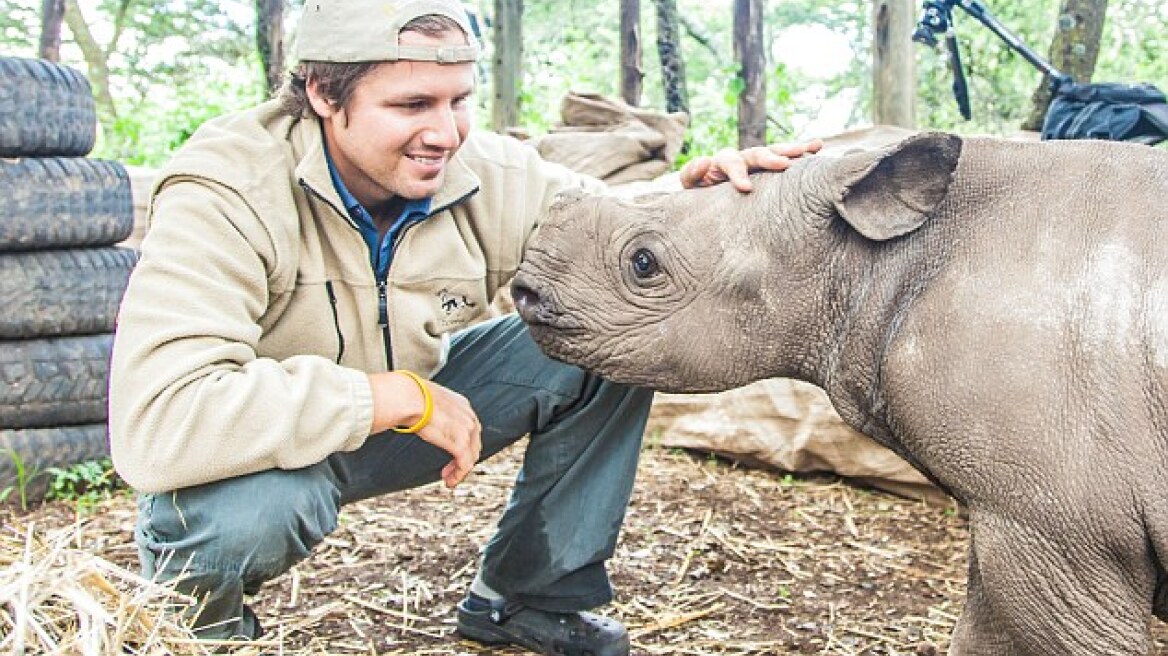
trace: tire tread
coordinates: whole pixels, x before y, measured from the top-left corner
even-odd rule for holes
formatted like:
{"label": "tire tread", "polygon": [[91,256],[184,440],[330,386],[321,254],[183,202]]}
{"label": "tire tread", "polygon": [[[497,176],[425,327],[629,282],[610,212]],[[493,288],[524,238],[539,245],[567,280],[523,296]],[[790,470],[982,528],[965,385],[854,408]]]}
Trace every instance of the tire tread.
{"label": "tire tread", "polygon": [[96,106],[88,79],[77,70],[45,60],[14,57],[0,57],[0,157],[84,156],[92,150],[96,141]]}

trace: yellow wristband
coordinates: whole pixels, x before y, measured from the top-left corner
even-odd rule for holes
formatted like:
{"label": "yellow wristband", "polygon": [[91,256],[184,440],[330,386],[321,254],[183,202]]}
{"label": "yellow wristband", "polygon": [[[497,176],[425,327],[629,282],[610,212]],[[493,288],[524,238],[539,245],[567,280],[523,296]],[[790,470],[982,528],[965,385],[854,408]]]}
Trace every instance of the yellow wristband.
{"label": "yellow wristband", "polygon": [[411,426],[403,428],[397,427],[390,429],[395,432],[409,434],[416,433],[426,427],[432,418],[434,408],[433,399],[426,383],[420,376],[413,372],[408,370],[400,369],[393,372],[404,375],[412,379],[419,387],[423,396],[424,402],[424,410],[422,415],[418,422]]}

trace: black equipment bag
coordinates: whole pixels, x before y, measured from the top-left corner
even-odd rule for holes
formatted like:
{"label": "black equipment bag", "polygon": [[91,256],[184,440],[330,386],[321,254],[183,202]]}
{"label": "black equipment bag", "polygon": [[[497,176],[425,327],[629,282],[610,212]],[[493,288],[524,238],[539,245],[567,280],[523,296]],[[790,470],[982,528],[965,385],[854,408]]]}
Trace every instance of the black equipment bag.
{"label": "black equipment bag", "polygon": [[1133,142],[1152,145],[1168,139],[1168,102],[1163,92],[1151,84],[1090,83],[1086,84],[1066,83],[1059,86],[1047,112],[1042,130],[1042,139],[1098,139]]}

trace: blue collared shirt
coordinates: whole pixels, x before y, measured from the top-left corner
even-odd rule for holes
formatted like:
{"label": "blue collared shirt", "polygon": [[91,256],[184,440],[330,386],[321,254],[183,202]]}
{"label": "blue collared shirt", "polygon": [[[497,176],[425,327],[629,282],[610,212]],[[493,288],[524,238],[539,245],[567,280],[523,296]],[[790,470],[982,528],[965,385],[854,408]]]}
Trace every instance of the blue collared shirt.
{"label": "blue collared shirt", "polygon": [[428,216],[431,206],[431,198],[407,201],[400,214],[382,238],[370,214],[344,185],[326,148],[325,153],[332,181],[348,213],[357,226],[370,251],[372,265],[379,283],[386,280],[393,253],[393,246],[398,236],[406,226],[424,219]]}

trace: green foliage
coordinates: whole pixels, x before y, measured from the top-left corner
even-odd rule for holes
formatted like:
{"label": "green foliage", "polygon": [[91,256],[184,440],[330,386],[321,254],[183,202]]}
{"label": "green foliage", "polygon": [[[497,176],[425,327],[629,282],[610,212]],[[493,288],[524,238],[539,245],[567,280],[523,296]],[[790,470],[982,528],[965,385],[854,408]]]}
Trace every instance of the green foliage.
{"label": "green foliage", "polygon": [[[81,4],[94,33],[106,46],[120,5],[127,8],[116,46],[108,61],[118,118],[105,126],[95,156],[116,158],[131,164],[158,165],[208,117],[249,106],[263,97],[263,83],[253,36],[254,6],[245,0],[92,0]],[[770,140],[801,139],[818,133],[806,127],[832,102],[853,98],[846,128],[868,124],[871,104],[871,3],[861,0],[773,0],[765,4],[764,42],[769,46],[767,85]],[[527,0],[524,4],[524,74],[520,99],[520,125],[533,134],[544,133],[560,121],[560,102],[568,91],[619,95],[618,3],[614,0]],[[974,119],[967,123],[960,118],[951,91],[952,78],[943,51],[917,46],[918,126],[968,133],[1013,133],[1029,109],[1031,95],[1040,82],[1040,73],[970,15],[958,9],[954,17],[970,90]],[[677,0],[691,109],[686,151],[677,162],[737,144],[737,95],[740,90],[732,43],[732,3],[727,0]],[[1168,87],[1168,4],[1155,0],[1110,0],[1095,81],[1149,82]],[[843,38],[853,56],[838,74],[818,79],[782,63],[784,54],[814,58],[819,52],[799,53],[785,35],[795,26],[818,26]],[[1025,43],[1045,57],[1054,31],[1059,0],[1024,3],[983,0],[987,8]],[[39,32],[40,0],[7,0],[0,17],[0,53],[33,57]],[[657,55],[655,5],[642,1],[643,107],[662,108],[665,101]],[[67,64],[87,70],[67,28],[63,32],[63,56]],[[486,128],[491,96],[488,77],[483,92],[478,94],[479,127]],[[490,23],[492,0],[470,0]]]}
{"label": "green foliage", "polygon": [[[619,96],[619,47],[617,30],[619,3],[584,0],[530,0],[524,3],[524,76],[520,98],[520,125],[532,134],[543,134],[560,121],[560,101],[570,91]],[[678,11],[688,25],[710,43],[704,45],[692,36],[682,40],[689,88],[691,118],[684,151],[675,164],[679,167],[694,156],[711,153],[737,144],[737,98],[743,87],[733,57],[730,4],[712,6],[701,0],[678,0]],[[665,99],[656,44],[656,13],[652,2],[642,2],[641,28],[643,87],[641,107],[664,108]],[[789,116],[794,106],[794,92],[803,80],[778,64],[767,75],[768,110],[772,117],[772,137],[785,138],[791,130]],[[477,6],[488,15],[492,4],[484,1]],[[815,7],[817,0],[804,0],[807,7]]]}
{"label": "green foliage", "polygon": [[1158,0],[1110,0],[1108,7],[1108,18],[1104,25],[1101,50],[1094,81],[1151,82],[1168,92],[1168,58],[1163,57],[1168,45],[1168,4]]}
{"label": "green foliage", "polygon": [[[708,77],[698,85],[691,85],[691,111],[690,124],[685,136],[686,145],[676,164],[679,168],[695,156],[712,154],[722,147],[737,143],[737,115],[736,111],[737,95],[745,84],[737,75],[737,67],[727,63],[716,75]],[[716,98],[719,102],[703,102],[704,98]],[[696,88],[700,94],[692,93]]]}
{"label": "green foliage", "polygon": [[659,427],[653,427],[647,431],[644,437],[644,448],[650,450],[662,449],[663,430]]}
{"label": "green foliage", "polygon": [[[37,43],[40,33],[38,12],[40,3],[35,4],[26,0],[5,0],[2,4],[3,8],[0,12],[0,54],[9,54],[30,57],[36,54]],[[35,30],[29,27],[35,25]]]}
{"label": "green foliage", "polygon": [[6,453],[8,458],[13,465],[16,476],[16,482],[0,490],[0,503],[6,502],[15,491],[22,511],[28,511],[28,494],[31,481],[40,473],[38,467],[25,462],[19,453],[14,450],[3,450],[0,454]]}
{"label": "green foliage", "polygon": [[[611,26],[617,24],[617,4],[613,2],[596,3],[589,0],[529,0],[524,3],[523,26],[524,50],[524,71],[521,87],[521,126],[534,134],[544,133],[559,121],[561,100],[570,91],[599,93],[612,96],[618,92],[617,33]],[[488,14],[492,10],[493,2],[479,2],[481,11]]]}
{"label": "green foliage", "polygon": [[[110,64],[117,63],[115,83],[119,103],[117,119],[106,125],[94,156],[117,159],[135,165],[159,165],[208,118],[250,105],[261,99],[263,85],[250,27],[251,3],[204,0],[153,0],[135,3],[126,20],[126,31]],[[101,16],[113,17],[120,0],[102,0]],[[241,16],[243,23],[232,16]]]}
{"label": "green foliage", "polygon": [[[117,159],[130,164],[157,165],[166,159],[205,118],[251,105],[261,98],[263,84],[252,32],[253,6],[245,0],[102,0],[81,3],[81,11],[100,48],[110,51],[104,62],[109,68],[110,93],[115,102],[114,113],[102,112],[104,121],[93,156]],[[6,0],[16,8],[0,17],[0,52],[28,57],[35,56],[35,38],[40,29],[39,2],[35,0]],[[62,29],[62,62],[82,71],[90,70],[67,25]]]}
{"label": "green foliage", "polygon": [[[995,35],[971,17],[958,9],[954,19],[968,82],[973,118],[967,123],[959,116],[951,89],[953,77],[947,67],[943,50],[932,52],[922,47],[918,59],[919,98],[918,103],[918,122],[920,126],[970,133],[1011,134],[1030,111],[1031,96],[1042,81],[1042,74]],[[1149,82],[1163,87],[1168,81],[1168,64],[1161,55],[1168,44],[1168,5],[1150,0],[1112,0],[1109,4],[1094,81]],[[1058,0],[1047,0],[1034,4],[1010,3],[1003,0],[987,0],[985,4],[995,17],[1031,49],[1044,58],[1048,58],[1050,44],[1054,34],[1059,6]]]}
{"label": "green foliage", "polygon": [[264,89],[258,74],[241,80],[234,69],[210,66],[201,63],[194,65],[203,75],[185,77],[176,87],[160,88],[145,96],[127,99],[126,105],[110,131],[103,132],[93,156],[119,160],[128,164],[147,166],[159,166],[207,120],[216,116],[250,106],[262,100]]}
{"label": "green foliage", "polygon": [[[546,110],[539,105],[537,97],[531,91],[521,90],[518,95],[520,113],[519,118],[519,125],[533,134],[546,133],[555,123],[554,116],[550,116]],[[489,115],[489,111],[484,111],[483,116]]]}
{"label": "green foliage", "polygon": [[[1030,97],[1041,81],[1041,73],[1009,48],[1003,41],[969,15],[957,9],[954,13],[954,22],[969,89],[972,120],[966,123],[960,116],[952,91],[953,79],[942,44],[934,52],[921,45],[918,51],[918,122],[920,126],[967,132],[1006,134],[1014,132],[1030,110]],[[1029,5],[1001,2],[986,2],[987,9],[1031,48],[1045,57],[1053,34],[1058,6],[1056,0]]]}
{"label": "green foliage", "polygon": [[795,130],[792,122],[792,118],[797,109],[795,105],[795,88],[801,85],[802,77],[796,73],[788,70],[787,65],[779,64],[774,67],[768,80],[767,92],[768,126],[768,142],[788,140],[793,137]]}
{"label": "green foliage", "polygon": [[109,457],[101,460],[84,462],[65,468],[50,468],[45,471],[50,477],[49,487],[45,500],[55,500],[73,503],[79,512],[84,513],[91,511],[97,504],[114,496],[118,491],[128,489],[116,474]]}

